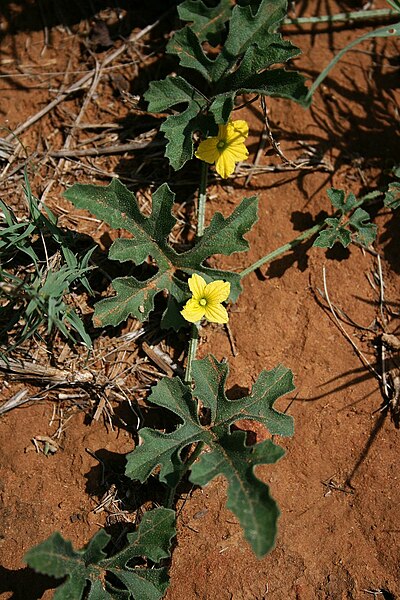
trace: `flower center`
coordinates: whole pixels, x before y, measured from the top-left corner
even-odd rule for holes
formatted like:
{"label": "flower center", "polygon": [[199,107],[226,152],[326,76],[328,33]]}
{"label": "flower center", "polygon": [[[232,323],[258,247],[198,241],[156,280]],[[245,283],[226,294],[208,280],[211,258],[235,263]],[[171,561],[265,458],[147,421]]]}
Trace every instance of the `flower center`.
{"label": "flower center", "polygon": [[206,298],[201,298],[199,301],[200,306],[205,306],[207,305],[207,301]]}
{"label": "flower center", "polygon": [[220,140],[217,144],[217,149],[219,150],[223,150],[226,146],[226,142],[224,140]]}

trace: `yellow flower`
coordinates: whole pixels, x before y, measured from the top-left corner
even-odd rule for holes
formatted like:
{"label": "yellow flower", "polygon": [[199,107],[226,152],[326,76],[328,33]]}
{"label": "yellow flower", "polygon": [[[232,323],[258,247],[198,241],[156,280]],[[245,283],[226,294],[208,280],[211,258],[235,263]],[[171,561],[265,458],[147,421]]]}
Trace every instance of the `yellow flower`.
{"label": "yellow flower", "polygon": [[209,138],[201,142],[195,154],[196,157],[210,164],[215,163],[216,169],[219,175],[223,178],[229,177],[235,171],[235,163],[246,159],[249,153],[244,143],[244,141],[248,135],[248,124],[242,120],[230,121],[225,125],[219,125],[219,131],[217,136]]}
{"label": "yellow flower", "polygon": [[194,273],[188,280],[189,289],[192,293],[192,298],[187,301],[181,313],[186,320],[192,323],[196,323],[204,317],[210,322],[221,323],[228,323],[228,315],[226,309],[221,303],[229,298],[230,290],[230,283],[219,280],[207,284],[204,278]]}

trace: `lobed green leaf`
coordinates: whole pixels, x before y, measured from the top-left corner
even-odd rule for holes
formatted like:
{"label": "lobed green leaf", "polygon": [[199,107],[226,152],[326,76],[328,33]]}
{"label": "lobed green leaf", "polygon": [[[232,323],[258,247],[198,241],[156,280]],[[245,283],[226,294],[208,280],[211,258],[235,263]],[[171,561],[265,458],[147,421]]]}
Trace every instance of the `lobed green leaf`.
{"label": "lobed green leaf", "polygon": [[332,188],[327,189],[327,194],[334,208],[338,210],[343,214],[347,214],[353,209],[357,202],[355,195],[352,193],[348,194],[347,199],[344,190]]}
{"label": "lobed green leaf", "polygon": [[332,248],[335,243],[338,242],[342,244],[346,249],[351,242],[351,232],[345,227],[340,225],[340,220],[336,218],[328,218],[324,220],[327,228],[320,231],[316,240],[314,242],[312,246],[324,248]]}
{"label": "lobed green leaf", "polygon": [[[136,532],[128,534],[128,546],[109,559],[104,551],[111,538],[104,530],[99,530],[83,550],[74,550],[71,543],[63,538],[58,532],[42,543],[28,551],[25,556],[26,563],[37,572],[59,578],[67,576],[67,580],[58,587],[53,598],[57,600],[80,600],[87,596],[89,600],[127,599],[158,600],[163,596],[168,586],[168,577],[166,568],[148,568],[133,566],[134,558],[146,557],[156,563],[170,556],[171,542],[175,534],[175,512],[168,509],[161,508],[145,513]],[[116,583],[107,581],[110,573],[120,582],[121,587],[115,588]]]}
{"label": "lobed green leaf", "polygon": [[339,189],[329,188],[327,192],[333,206],[338,211],[339,217],[331,217],[325,219],[326,228],[320,231],[316,240],[314,241],[313,246],[325,248],[332,248],[335,243],[339,241],[346,249],[352,241],[360,244],[364,246],[369,246],[376,239],[377,231],[377,225],[370,223],[370,215],[364,210],[358,207],[359,203],[353,193],[349,193],[347,198],[344,191]]}
{"label": "lobed green leaf", "polygon": [[[257,556],[261,557],[273,547],[276,531],[276,523],[279,512],[274,501],[270,496],[268,486],[255,476],[254,467],[259,464],[271,464],[277,461],[285,452],[269,440],[247,447],[245,432],[232,431],[232,425],[237,421],[245,419],[255,420],[261,423],[273,434],[288,436],[293,434],[293,423],[292,418],[275,410],[273,406],[276,399],[294,389],[291,371],[282,366],[262,372],[252,388],[250,395],[233,401],[226,399],[225,385],[229,367],[212,356],[193,362],[194,391],[178,378],[161,380],[153,389],[149,399],[152,404],[168,409],[179,418],[180,424],[169,434],[147,428],[140,430],[141,443],[127,458],[126,473],[130,478],[144,482],[155,469],[159,469],[159,479],[171,487],[176,486],[186,469],[183,457],[187,449],[200,441],[209,448],[192,467],[189,479],[194,483],[202,486],[218,475],[224,475],[228,482],[228,506],[239,519],[246,537]],[[207,426],[201,423],[198,416],[198,401],[210,410],[211,422]]]}
{"label": "lobed green leaf", "polygon": [[[228,122],[234,106],[235,97],[239,94],[249,93],[289,98],[303,104],[307,93],[302,76],[295,72],[288,72],[281,68],[270,68],[286,62],[299,54],[299,49],[290,42],[282,39],[277,29],[286,14],[287,0],[259,0],[246,5],[237,4],[232,8],[229,2],[225,0],[214,7],[208,7],[201,1],[186,0],[178,9],[181,19],[191,22],[174,34],[167,46],[167,51],[177,57],[182,67],[196,73],[196,87],[200,76],[203,80],[202,93],[192,84],[181,77],[169,77],[163,81],[151,83],[145,98],[149,103],[149,111],[167,110],[184,102],[184,108],[167,117],[161,128],[168,140],[166,155],[174,169],[182,167],[193,155],[193,135],[197,130],[205,136],[215,135],[217,125]],[[214,58],[205,51],[204,40],[223,46]]]}
{"label": "lobed green leaf", "polygon": [[393,182],[389,184],[388,189],[384,197],[384,205],[392,209],[392,210],[396,210],[400,205],[400,182]]}
{"label": "lobed green leaf", "polygon": [[225,29],[225,24],[229,19],[231,15],[232,7],[230,0],[222,0],[214,7],[207,7],[202,0],[186,0],[177,7],[179,16],[182,21],[191,22],[191,28],[201,42],[207,41],[216,46],[219,42],[221,38],[221,34]]}
{"label": "lobed green leaf", "polygon": [[[144,216],[140,210],[136,197],[116,178],[107,186],[99,186],[75,184],[65,194],[66,198],[73,202],[77,207],[89,210],[99,218],[116,228],[123,228],[131,234],[132,239],[116,239],[109,250],[109,257],[120,262],[130,261],[139,266],[150,256],[157,266],[157,273],[144,281],[140,281],[133,276],[116,278],[113,282],[116,296],[102,300],[95,305],[95,325],[117,325],[131,314],[142,321],[146,319],[153,308],[156,294],[165,290],[181,305],[189,296],[186,280],[181,275],[191,276],[195,272],[204,276],[207,281],[222,279],[231,283],[231,300],[235,301],[241,292],[240,274],[207,267],[205,261],[214,254],[228,255],[248,249],[248,242],[243,237],[251,228],[257,219],[257,199],[253,197],[244,199],[231,215],[226,218],[216,212],[203,235],[190,250],[179,254],[169,244],[168,237],[176,221],[172,213],[174,195],[166,183],[154,192],[152,200],[152,211],[149,217]],[[183,323],[179,320],[178,327]]]}
{"label": "lobed green leaf", "polygon": [[366,247],[370,245],[375,241],[377,233],[377,225],[370,223],[370,215],[364,210],[360,208],[357,208],[349,220],[349,225],[355,230],[354,241]]}

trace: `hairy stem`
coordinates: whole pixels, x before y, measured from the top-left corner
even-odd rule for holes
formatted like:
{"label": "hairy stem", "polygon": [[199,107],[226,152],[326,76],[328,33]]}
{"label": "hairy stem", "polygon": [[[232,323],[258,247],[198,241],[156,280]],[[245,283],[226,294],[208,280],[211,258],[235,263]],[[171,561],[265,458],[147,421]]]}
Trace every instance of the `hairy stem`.
{"label": "hairy stem", "polygon": [[191,338],[189,342],[188,356],[185,374],[185,383],[190,384],[192,380],[192,364],[196,357],[196,352],[197,350],[199,333],[198,330],[198,325],[195,323],[192,325]]}
{"label": "hairy stem", "polygon": [[208,167],[208,164],[202,161],[201,164],[201,170],[198,201],[198,216],[197,233],[197,237],[202,237],[204,233],[205,215],[205,210],[207,194]]}
{"label": "hairy stem", "polygon": [[166,502],[165,504],[166,508],[173,508],[176,491],[179,484],[190,468],[191,466],[202,452],[204,446],[204,442],[199,441],[197,444],[191,455],[189,457],[184,466],[185,467],[182,472],[180,480],[177,485],[173,487],[168,489],[167,493]]}
{"label": "hairy stem", "polygon": [[[202,237],[204,233],[205,213],[205,209],[207,194],[208,164],[202,161],[201,164],[201,169],[198,202],[198,214],[197,237]],[[197,324],[193,324],[191,334],[191,338],[189,343],[188,356],[185,377],[185,383],[191,384],[191,376],[192,364],[196,357],[196,353],[198,344],[198,328]]]}
{"label": "hairy stem", "polygon": [[[208,164],[202,161],[200,179],[198,201],[198,211],[197,238],[202,237],[204,233],[205,215],[205,210],[207,194]],[[204,442],[198,442],[195,448],[185,464],[180,476],[179,482],[175,486],[168,489],[166,496],[165,506],[168,508],[173,508],[177,488],[190,468],[193,463],[200,454],[204,446]],[[191,337],[189,343],[187,363],[184,380],[186,384],[191,385],[192,381],[192,366],[196,356],[199,336],[198,323],[193,323],[191,331]]]}
{"label": "hairy stem", "polygon": [[[275,259],[281,255],[291,250],[298,245],[316,234],[325,227],[325,220],[318,224],[317,224],[303,232],[296,238],[266,255],[239,273],[242,279],[265,264]],[[376,190],[367,194],[358,200],[354,205],[352,209],[353,210],[367,202],[373,200],[382,195],[382,191]],[[335,217],[340,213],[335,213]]]}
{"label": "hairy stem", "polygon": [[317,233],[325,226],[325,222],[322,222],[305,231],[293,240],[280,247],[268,254],[261,258],[257,261],[245,269],[239,274],[242,279],[265,264],[275,259],[281,255],[292,249],[298,245],[302,242],[308,239]]}
{"label": "hairy stem", "polygon": [[352,21],[394,17],[399,15],[398,11],[390,9],[378,9],[376,10],[364,10],[340,13],[333,15],[326,15],[310,17],[286,18],[283,22],[284,25],[311,24],[325,23],[344,22]]}

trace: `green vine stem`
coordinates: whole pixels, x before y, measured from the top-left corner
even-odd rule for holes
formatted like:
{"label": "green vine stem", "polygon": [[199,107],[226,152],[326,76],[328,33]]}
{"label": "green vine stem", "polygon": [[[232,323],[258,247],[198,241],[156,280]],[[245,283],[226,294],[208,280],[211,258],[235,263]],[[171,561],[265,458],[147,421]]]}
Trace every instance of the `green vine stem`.
{"label": "green vine stem", "polygon": [[199,187],[198,204],[198,216],[197,233],[197,237],[202,237],[204,233],[205,221],[205,210],[207,194],[208,167],[208,164],[202,161],[201,164],[200,183]]}
{"label": "green vine stem", "polygon": [[[242,279],[265,264],[275,259],[281,255],[291,250],[304,241],[307,240],[316,234],[325,227],[325,219],[324,221],[306,230],[294,239],[261,258],[257,261],[239,273],[241,278]],[[354,204],[353,209],[354,209],[369,201],[373,200],[382,195],[382,191],[376,190],[365,195]]]}
{"label": "green vine stem", "polygon": [[[202,161],[201,166],[198,200],[198,212],[197,237],[202,237],[204,233],[205,223],[205,210],[207,194],[208,168],[208,164]],[[191,337],[189,344],[188,355],[185,377],[185,383],[191,384],[191,376],[192,364],[196,357],[196,353],[198,344],[198,325],[193,323]]]}
{"label": "green vine stem", "polygon": [[[203,237],[205,225],[205,211],[207,195],[208,164],[202,161],[201,166],[198,200],[198,208],[197,238]],[[198,345],[199,334],[198,323],[192,324],[191,337],[189,343],[187,363],[186,367],[184,380],[186,384],[191,385],[192,381],[192,366],[195,359]],[[185,464],[185,468],[181,475],[180,479],[177,485],[167,491],[166,503],[166,507],[171,508],[173,507],[177,487],[193,463],[200,454],[203,448],[203,442],[199,442]]]}
{"label": "green vine stem", "polygon": [[286,18],[283,22],[284,25],[291,25],[312,24],[325,23],[344,22],[362,20],[379,19],[396,17],[400,14],[398,11],[390,9],[378,9],[376,10],[364,10],[340,13],[333,15],[326,15],[310,17]]}
{"label": "green vine stem", "polygon": [[189,457],[184,466],[185,467],[181,474],[180,479],[176,486],[172,487],[168,489],[166,498],[165,507],[168,508],[173,508],[174,502],[175,497],[177,488],[184,477],[190,468],[191,466],[200,455],[202,451],[204,446],[204,442],[198,442],[195,448],[192,453]]}
{"label": "green vine stem", "polygon": [[196,357],[198,342],[199,335],[198,326],[195,322],[192,326],[191,337],[189,344],[187,363],[186,367],[185,376],[185,383],[190,384],[192,380],[192,364]]}
{"label": "green vine stem", "polygon": [[[205,223],[205,212],[207,193],[208,169],[208,164],[202,161],[201,167],[198,202],[198,212],[197,237],[202,237],[204,233]],[[193,323],[191,331],[191,337],[189,343],[187,363],[186,367],[184,380],[186,384],[191,385],[192,381],[192,366],[195,359],[198,345],[199,333],[198,323]],[[172,508],[173,506],[177,488],[190,467],[200,454],[204,446],[203,442],[199,442],[186,462],[185,467],[176,486],[167,490],[165,507]]]}
{"label": "green vine stem", "polygon": [[240,276],[242,279],[262,266],[267,263],[270,262],[298,245],[302,242],[308,239],[317,233],[325,226],[325,222],[322,222],[305,231],[296,238],[290,242],[280,247],[268,254],[261,258],[257,261],[245,269],[241,273],[240,271]]}

